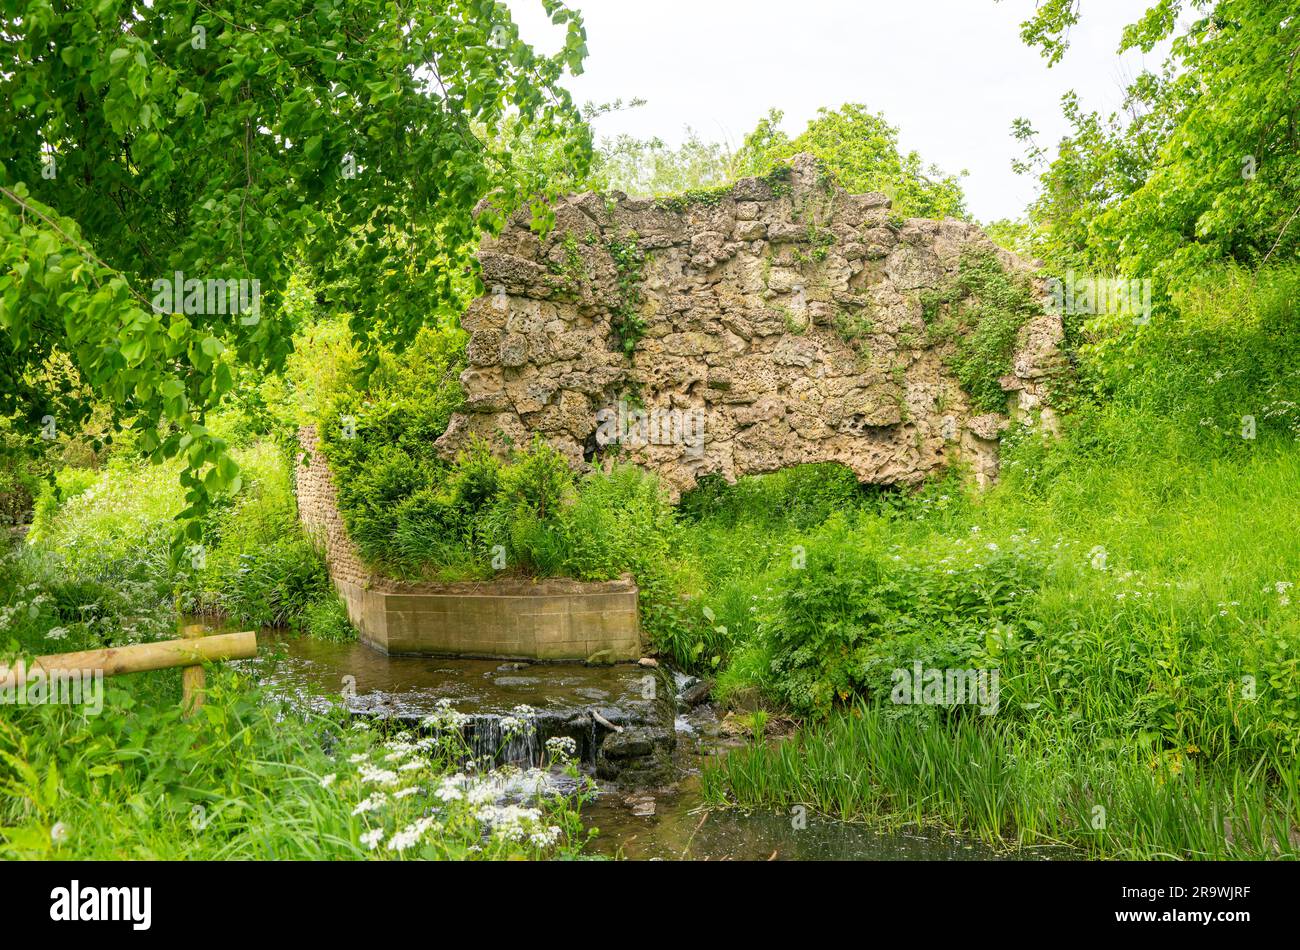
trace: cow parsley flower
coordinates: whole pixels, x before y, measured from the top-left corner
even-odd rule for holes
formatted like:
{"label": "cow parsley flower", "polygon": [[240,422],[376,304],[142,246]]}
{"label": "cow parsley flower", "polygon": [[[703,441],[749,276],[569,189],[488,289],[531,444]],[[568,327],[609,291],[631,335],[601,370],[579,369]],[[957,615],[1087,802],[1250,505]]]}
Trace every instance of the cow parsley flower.
{"label": "cow parsley flower", "polygon": [[363,782],[370,784],[391,785],[396,783],[399,777],[395,771],[370,767],[363,764],[360,770],[360,776]]}
{"label": "cow parsley flower", "polygon": [[444,778],[439,787],[434,793],[436,797],[445,802],[461,800],[464,796],[463,787],[465,780],[465,775],[459,774]]}
{"label": "cow parsley flower", "polygon": [[575,740],[568,736],[556,736],[547,739],[545,745],[548,755],[554,759],[566,761],[576,754],[577,745]]}
{"label": "cow parsley flower", "polygon": [[433,819],[427,817],[418,820],[395,834],[389,841],[387,847],[394,851],[400,852],[406,850],[419,842],[429,830],[433,823]]}
{"label": "cow parsley flower", "polygon": [[357,816],[368,812],[377,810],[383,806],[386,802],[387,798],[385,794],[381,792],[375,792],[368,797],[357,804],[353,810],[352,815]]}

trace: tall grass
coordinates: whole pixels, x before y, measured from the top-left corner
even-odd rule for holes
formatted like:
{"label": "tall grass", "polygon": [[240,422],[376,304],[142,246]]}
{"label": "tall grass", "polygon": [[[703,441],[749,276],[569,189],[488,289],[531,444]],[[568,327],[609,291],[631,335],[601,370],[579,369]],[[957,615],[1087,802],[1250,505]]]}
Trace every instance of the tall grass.
{"label": "tall grass", "polygon": [[1101,751],[1079,742],[1065,730],[1020,731],[973,717],[924,724],[899,718],[861,701],[824,722],[805,727],[788,741],[733,751],[705,768],[702,785],[706,799],[715,804],[771,809],[796,803],[846,819],[939,827],[974,834],[993,843],[1018,846],[1068,846],[1086,855],[1133,859],[1172,858],[1221,859],[1300,857],[1300,769],[1294,759],[1278,759],[1258,769],[1227,772],[1151,765],[1149,750],[1134,742]]}
{"label": "tall grass", "polygon": [[29,707],[0,719],[0,857],[82,859],[356,859],[360,858],[491,859],[567,856],[578,852],[585,840],[574,799],[545,793],[532,802],[528,813],[502,813],[491,806],[491,797],[475,800],[458,769],[458,734],[435,732],[426,740],[386,727],[349,724],[346,714],[320,715],[279,706],[236,673],[215,670],[209,673],[209,700],[198,717],[183,721],[178,706],[143,701],[153,674],[141,674],[109,689],[102,716],[67,707]]}

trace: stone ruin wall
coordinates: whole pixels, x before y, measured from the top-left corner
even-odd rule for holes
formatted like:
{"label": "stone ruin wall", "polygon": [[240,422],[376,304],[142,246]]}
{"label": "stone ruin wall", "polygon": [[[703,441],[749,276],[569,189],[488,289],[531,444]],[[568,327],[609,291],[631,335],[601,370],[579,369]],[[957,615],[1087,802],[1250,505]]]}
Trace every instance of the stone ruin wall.
{"label": "stone ruin wall", "polygon": [[322,551],[326,557],[331,577],[336,583],[367,587],[372,581],[372,575],[349,538],[343,518],[337,506],[337,492],[334,478],[324,454],[320,451],[316,426],[306,425],[298,430],[298,440],[301,451],[296,461],[294,472],[295,490],[300,522],[305,532]]}
{"label": "stone ruin wall", "polygon": [[[590,194],[572,195],[555,206],[556,227],[542,239],[530,230],[526,213],[513,218],[498,237],[485,240],[479,255],[486,294],[471,304],[461,322],[470,335],[462,382],[468,402],[438,443],[449,457],[477,434],[498,447],[526,445],[537,432],[582,469],[591,463],[601,421],[617,413],[620,399],[662,419],[703,420],[703,444],[631,439],[622,444],[627,458],[657,472],[674,498],[707,473],[721,473],[728,481],[800,463],[834,461],[850,467],[862,482],[911,485],[959,459],[981,485],[996,477],[999,434],[1014,417],[1054,424],[1045,400],[1047,378],[1060,364],[1061,320],[1045,311],[1022,328],[1011,373],[1000,381],[1009,398],[1005,414],[974,409],[946,364],[954,342],[928,343],[920,294],[946,286],[956,274],[962,250],[973,246],[993,251],[1007,269],[1028,272],[1029,265],[994,245],[976,226],[957,220],[893,219],[883,194],[848,195],[811,156],[797,156],[787,178],[744,178],[726,191],[675,201]],[[618,346],[611,320],[631,302],[646,326],[630,360]],[[621,272],[610,250],[634,241],[645,257],[638,282]]]}

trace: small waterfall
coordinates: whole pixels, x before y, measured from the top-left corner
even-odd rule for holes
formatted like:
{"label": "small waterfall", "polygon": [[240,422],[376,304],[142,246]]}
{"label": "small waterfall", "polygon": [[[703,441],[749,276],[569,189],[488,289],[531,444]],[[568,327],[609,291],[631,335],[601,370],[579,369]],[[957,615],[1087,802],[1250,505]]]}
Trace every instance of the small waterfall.
{"label": "small waterfall", "polygon": [[[464,730],[464,735],[475,761],[483,764],[496,765],[510,764],[525,768],[538,767],[542,765],[545,738],[542,726],[544,721],[534,715],[524,718],[517,716],[505,717],[494,714],[472,715]],[[523,728],[503,729],[503,718],[519,722],[522,718]]]}

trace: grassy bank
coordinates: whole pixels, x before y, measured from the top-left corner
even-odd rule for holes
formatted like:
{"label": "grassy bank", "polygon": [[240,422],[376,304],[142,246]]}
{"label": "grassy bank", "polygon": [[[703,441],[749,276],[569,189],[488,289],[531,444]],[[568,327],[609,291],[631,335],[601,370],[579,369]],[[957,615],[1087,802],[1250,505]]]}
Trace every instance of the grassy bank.
{"label": "grassy bank", "polygon": [[[208,671],[208,702],[192,721],[180,716],[180,670],[166,670],[108,679],[93,703],[0,706],[0,857],[176,859],[529,858],[576,855],[585,839],[577,816],[578,797],[546,797],[503,808],[488,779],[474,782],[460,772],[466,751],[450,712],[416,737],[394,727],[355,725],[342,710],[325,716],[288,705],[263,691],[247,673],[222,666]],[[330,589],[320,557],[298,531],[287,456],[271,443],[254,441],[240,451],[245,490],[212,511],[203,548],[173,553],[168,543],[182,499],[176,472],[118,455],[101,470],[65,469],[41,497],[29,540],[0,549],[0,628],[7,658],[174,638],[181,612],[204,612],[248,626],[293,626],[307,636],[354,637]]]}
{"label": "grassy bank", "polygon": [[[1296,334],[1289,316],[1296,277],[1286,273],[1254,279],[1236,275],[1193,293],[1151,327],[1096,334],[1080,355],[1083,385],[1059,442],[1017,432],[1005,445],[1002,483],[981,497],[939,486],[892,504],[868,499],[808,531],[789,524],[771,533],[761,569],[732,575],[714,596],[733,659],[719,681],[724,696],[755,690],[805,714],[809,723],[788,745],[737,752],[708,773],[711,800],[758,808],[802,803],[844,817],[937,823],[1010,843],[1066,842],[1092,854],[1127,857],[1294,857],[1300,844],[1300,777],[1294,760],[1300,741],[1300,452],[1296,439]],[[969,705],[903,705],[893,702],[891,672],[918,661],[928,668],[998,671],[997,714],[985,716]],[[727,534],[704,520],[698,532],[708,551],[725,552]]]}

